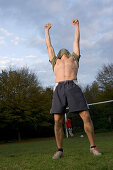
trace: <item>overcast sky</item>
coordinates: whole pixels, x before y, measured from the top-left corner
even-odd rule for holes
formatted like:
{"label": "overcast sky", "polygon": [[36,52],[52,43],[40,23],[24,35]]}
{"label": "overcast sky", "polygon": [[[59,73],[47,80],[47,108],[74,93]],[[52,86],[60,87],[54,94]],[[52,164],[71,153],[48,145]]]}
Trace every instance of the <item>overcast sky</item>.
{"label": "overcast sky", "polygon": [[56,55],[61,48],[67,48],[71,52],[72,52],[74,36],[74,27],[72,24],[72,19],[79,19],[80,25],[80,45],[81,55],[79,71],[78,76],[78,80],[81,85],[84,86],[93,82],[98,72],[102,67],[105,64],[113,63],[113,0],[52,0],[0,0],[0,71],[7,68],[11,67],[15,68],[28,67],[31,71],[36,73],[41,83],[44,87],[49,86],[53,86],[55,78],[51,65],[48,61],[48,55],[44,37],[44,25],[48,23],[52,23],[52,27],[50,31],[51,39]]}

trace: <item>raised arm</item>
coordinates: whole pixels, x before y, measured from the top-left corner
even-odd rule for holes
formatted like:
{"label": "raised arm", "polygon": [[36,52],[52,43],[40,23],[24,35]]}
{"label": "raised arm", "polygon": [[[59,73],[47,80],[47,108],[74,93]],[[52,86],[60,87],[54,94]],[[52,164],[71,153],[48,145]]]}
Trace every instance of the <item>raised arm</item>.
{"label": "raised arm", "polygon": [[49,33],[49,29],[51,28],[51,24],[46,24],[45,27],[45,41],[47,46],[49,58],[50,62],[55,56],[54,48],[52,47]]}
{"label": "raised arm", "polygon": [[73,20],[72,23],[75,27],[75,32],[74,39],[73,48],[73,52],[79,56],[80,55],[80,51],[79,42],[80,38],[79,25],[79,21],[77,20]]}

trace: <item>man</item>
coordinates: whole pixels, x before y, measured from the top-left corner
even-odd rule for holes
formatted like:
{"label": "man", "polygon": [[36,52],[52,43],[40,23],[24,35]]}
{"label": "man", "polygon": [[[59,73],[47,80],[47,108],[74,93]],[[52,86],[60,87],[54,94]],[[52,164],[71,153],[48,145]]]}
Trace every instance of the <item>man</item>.
{"label": "man", "polygon": [[66,124],[66,126],[68,130],[69,135],[73,138],[74,136],[73,132],[72,134],[72,129],[71,120],[69,119],[67,119]]}
{"label": "man", "polygon": [[93,126],[88,109],[86,101],[82,92],[77,82],[77,75],[79,64],[80,53],[79,42],[80,35],[79,30],[79,21],[77,20],[73,20],[72,23],[75,27],[75,31],[73,47],[73,51],[72,55],[70,54],[68,50],[64,49],[60,50],[56,58],[55,54],[53,46],[52,48],[49,32],[50,27],[51,29],[51,24],[46,24],[45,27],[45,41],[47,46],[49,58],[50,63],[52,64],[54,73],[56,77],[52,103],[51,113],[54,114],[54,120],[55,124],[54,128],[57,146],[58,148],[57,152],[54,154],[53,159],[57,159],[63,157],[63,150],[62,146],[63,138],[63,129],[62,125],[64,117],[64,113],[66,112],[66,107],[69,106],[69,112],[73,112],[79,114],[83,121],[84,125],[84,129],[88,137],[90,144],[90,152],[95,155],[101,155],[101,154],[95,145],[94,140],[94,130]]}

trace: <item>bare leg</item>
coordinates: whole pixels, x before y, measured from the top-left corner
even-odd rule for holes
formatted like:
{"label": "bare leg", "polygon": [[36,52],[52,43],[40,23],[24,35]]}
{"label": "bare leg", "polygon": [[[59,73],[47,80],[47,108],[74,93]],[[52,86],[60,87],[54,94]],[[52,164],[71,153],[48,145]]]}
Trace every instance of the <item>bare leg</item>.
{"label": "bare leg", "polygon": [[92,121],[90,117],[89,111],[82,111],[84,112],[80,112],[80,116],[82,119],[84,123],[84,129],[88,137],[90,144],[90,146],[94,146],[95,145],[94,140],[94,129]]}
{"label": "bare leg", "polygon": [[64,115],[65,114],[54,114],[54,118],[55,124],[54,128],[56,140],[57,145],[58,149],[61,148],[62,148],[63,139],[63,135],[64,135],[62,123],[63,123]]}
{"label": "bare leg", "polygon": [[74,51],[76,55],[77,53],[78,57],[80,55],[80,51],[79,42],[80,38],[79,25],[79,21],[77,20],[73,20],[72,23],[75,27],[74,41],[73,46],[73,53]]}
{"label": "bare leg", "polygon": [[71,137],[74,137],[74,133],[73,135],[72,130],[69,130],[69,133]]}

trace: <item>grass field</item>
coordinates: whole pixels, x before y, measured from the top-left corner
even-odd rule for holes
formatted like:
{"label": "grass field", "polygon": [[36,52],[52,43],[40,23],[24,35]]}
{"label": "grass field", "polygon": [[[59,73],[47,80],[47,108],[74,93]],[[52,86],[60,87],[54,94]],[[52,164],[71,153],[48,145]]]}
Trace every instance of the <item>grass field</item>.
{"label": "grass field", "polygon": [[75,138],[67,138],[69,139],[64,138],[64,157],[58,160],[52,160],[53,155],[56,150],[56,144],[54,139],[42,141],[36,141],[20,143],[10,144],[0,145],[0,170],[113,170],[113,133],[103,133],[99,134],[96,134],[96,137],[95,137],[98,148],[100,149],[103,154],[102,156],[98,157],[94,156],[89,153],[89,146],[87,137],[81,138],[78,136]]}

